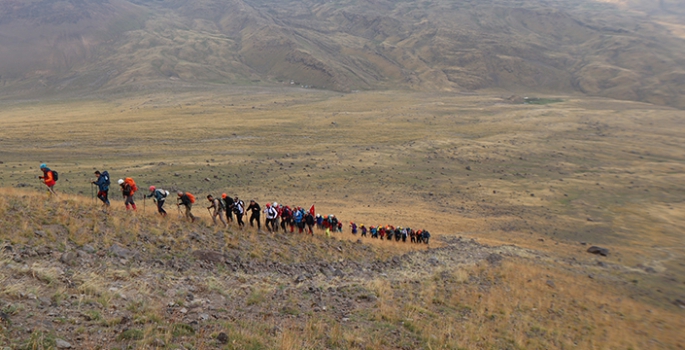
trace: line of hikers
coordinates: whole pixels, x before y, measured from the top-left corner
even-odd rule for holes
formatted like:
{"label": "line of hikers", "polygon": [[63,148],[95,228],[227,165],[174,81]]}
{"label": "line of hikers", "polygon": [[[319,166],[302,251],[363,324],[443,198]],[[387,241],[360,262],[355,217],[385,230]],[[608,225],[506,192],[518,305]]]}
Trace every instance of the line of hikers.
{"label": "line of hikers", "polygon": [[[210,194],[206,196],[210,206],[206,207],[215,225],[218,225],[217,217],[226,228],[229,223],[236,222],[241,229],[245,228],[244,216],[250,214],[249,222],[251,227],[257,225],[257,229],[261,231],[261,213],[265,214],[265,228],[270,232],[278,232],[280,228],[284,232],[294,232],[295,228],[301,233],[314,234],[314,226],[325,232],[327,236],[336,232],[343,233],[343,225],[334,214],[327,217],[316,214],[314,204],[307,210],[299,206],[280,205],[276,202],[266,203],[264,209],[254,200],[250,200],[249,205],[245,207],[245,202],[237,196],[231,197],[224,192],[219,199]],[[423,243],[428,244],[431,234],[426,230],[415,230],[408,227],[396,227],[389,225],[384,226],[380,225],[367,227],[363,224],[357,226],[354,222],[350,222],[351,233],[355,235],[359,233],[366,238],[368,233],[371,238],[391,240],[406,242],[408,237],[412,243]],[[111,182],[109,172],[96,170],[94,174],[97,178],[91,183],[98,187],[97,198],[103,202],[103,212],[110,208],[109,193]],[[126,210],[138,210],[133,197],[139,188],[131,177],[127,177],[117,181],[123,196]],[[180,215],[182,205],[184,209],[184,217],[193,223],[197,218],[192,214],[192,207],[196,202],[195,196],[189,192],[177,191],[177,206]],[[151,198],[156,205],[159,214],[166,217],[167,213],[163,206],[171,192],[154,186],[149,186],[149,194],[142,195],[144,199]],[[55,195],[54,186],[58,178],[58,173],[48,168],[44,163],[40,167],[44,175],[38,177],[43,180],[50,193]]]}

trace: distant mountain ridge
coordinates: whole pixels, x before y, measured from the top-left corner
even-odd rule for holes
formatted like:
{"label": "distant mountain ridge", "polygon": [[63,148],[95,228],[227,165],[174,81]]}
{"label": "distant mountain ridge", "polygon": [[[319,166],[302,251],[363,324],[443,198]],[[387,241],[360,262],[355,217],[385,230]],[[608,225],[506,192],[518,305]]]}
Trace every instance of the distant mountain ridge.
{"label": "distant mountain ridge", "polygon": [[162,81],[233,84],[292,84],[339,91],[398,88],[426,91],[466,91],[497,87],[514,91],[572,92],[655,103],[685,108],[685,5],[666,0],[662,3],[636,0],[594,1],[435,0],[413,1],[365,0],[30,0],[6,0],[0,3],[0,94],[6,94],[112,89]]}

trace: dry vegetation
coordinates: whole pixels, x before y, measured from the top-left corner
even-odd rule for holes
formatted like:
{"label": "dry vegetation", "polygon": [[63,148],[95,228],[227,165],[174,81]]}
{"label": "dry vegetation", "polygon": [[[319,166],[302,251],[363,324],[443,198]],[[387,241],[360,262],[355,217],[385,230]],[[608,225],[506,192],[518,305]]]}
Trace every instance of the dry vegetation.
{"label": "dry vegetation", "polygon": [[[1,236],[5,246],[0,265],[0,307],[9,320],[3,323],[2,341],[13,347],[38,348],[52,346],[58,337],[79,348],[139,347],[256,349],[385,348],[676,348],[684,346],[682,309],[673,302],[684,299],[685,274],[683,180],[682,111],[642,104],[561,96],[562,102],[543,105],[519,105],[499,96],[413,94],[393,92],[346,94],[292,90],[218,90],[122,97],[118,99],[4,103],[0,112],[0,184],[7,187],[0,196]],[[190,225],[179,220],[172,209],[168,221],[155,217],[149,201],[145,213],[127,214],[113,189],[114,213],[106,218],[90,198],[89,182],[94,168],[109,170],[113,177],[133,176],[140,185],[189,190],[201,197],[210,192],[306,206],[315,203],[319,212],[370,225],[387,223],[428,228],[436,237],[430,248],[367,240],[360,244],[350,235],[307,238],[213,229],[200,201],[201,224]],[[60,199],[48,199],[36,178],[41,161],[60,171]],[[581,242],[610,248],[609,257],[590,256]],[[223,331],[229,338],[225,344],[216,338]]]}

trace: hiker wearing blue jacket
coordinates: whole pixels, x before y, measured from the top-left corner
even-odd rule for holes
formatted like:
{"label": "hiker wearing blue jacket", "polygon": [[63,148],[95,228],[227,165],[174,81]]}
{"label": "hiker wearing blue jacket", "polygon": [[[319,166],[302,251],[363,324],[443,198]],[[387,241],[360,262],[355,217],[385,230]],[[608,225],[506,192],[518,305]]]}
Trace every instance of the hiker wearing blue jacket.
{"label": "hiker wearing blue jacket", "polygon": [[109,175],[107,171],[101,173],[98,169],[94,173],[97,179],[96,181],[92,181],[92,183],[98,186],[98,192],[97,196],[103,203],[103,211],[110,206],[110,202],[108,198],[108,194],[110,183],[110,179]]}
{"label": "hiker wearing blue jacket", "polygon": [[164,217],[167,217],[167,213],[163,208],[166,198],[169,194],[169,192],[162,189],[158,189],[154,186],[149,186],[150,194],[144,196],[144,198],[153,198],[157,205],[158,213]]}

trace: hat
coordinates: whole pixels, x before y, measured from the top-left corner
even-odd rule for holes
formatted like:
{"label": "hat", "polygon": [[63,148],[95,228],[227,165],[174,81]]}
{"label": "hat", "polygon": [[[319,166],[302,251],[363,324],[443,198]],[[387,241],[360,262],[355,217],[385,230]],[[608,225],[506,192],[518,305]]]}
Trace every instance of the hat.
{"label": "hat", "polygon": [[278,207],[278,203],[277,202],[273,202],[273,206],[276,207]]}
{"label": "hat", "polygon": [[40,169],[44,169],[47,168],[47,165],[44,163],[40,165]]}
{"label": "hat", "polygon": [[272,206],[271,205],[270,203],[266,203],[266,207],[268,208]]}
{"label": "hat", "polygon": [[150,186],[149,189],[151,192],[156,190],[156,188],[153,184],[153,186]]}
{"label": "hat", "polygon": [[222,199],[226,199],[227,198],[227,194],[226,193],[222,193]]}
{"label": "hat", "polygon": [[119,179],[118,182],[119,186],[120,185],[124,183],[124,180],[123,179]]}

